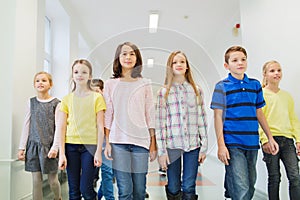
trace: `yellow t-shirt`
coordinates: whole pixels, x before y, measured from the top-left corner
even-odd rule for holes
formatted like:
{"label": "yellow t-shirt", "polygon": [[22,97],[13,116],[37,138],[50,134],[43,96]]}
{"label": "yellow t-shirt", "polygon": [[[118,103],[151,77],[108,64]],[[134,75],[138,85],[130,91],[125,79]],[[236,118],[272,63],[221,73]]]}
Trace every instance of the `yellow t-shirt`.
{"label": "yellow t-shirt", "polygon": [[78,97],[72,93],[69,94],[62,99],[61,104],[60,110],[64,112],[68,115],[67,120],[67,126],[65,142],[73,144],[97,144],[97,131],[96,116],[97,112],[101,111],[106,109],[106,105],[103,97],[100,93],[92,92],[91,94],[85,97]]}

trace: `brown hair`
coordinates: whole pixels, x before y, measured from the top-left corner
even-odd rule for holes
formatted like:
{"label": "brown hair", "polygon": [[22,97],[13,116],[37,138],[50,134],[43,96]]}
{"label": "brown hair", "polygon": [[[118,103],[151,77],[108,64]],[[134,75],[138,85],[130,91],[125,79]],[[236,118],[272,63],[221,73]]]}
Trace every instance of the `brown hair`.
{"label": "brown hair", "polygon": [[[75,60],[72,66],[72,77],[73,75],[74,66],[78,64],[82,64],[88,67],[89,69],[89,74],[91,78],[92,76],[92,66],[90,62],[88,60],[84,59],[78,59],[80,60]],[[72,80],[72,86],[73,84],[72,92],[74,92],[76,88],[76,84],[74,80]],[[92,90],[91,85],[91,80],[88,80],[87,84],[89,89]]]}
{"label": "brown hair", "polygon": [[225,59],[225,63],[229,64],[228,63],[228,61],[230,57],[230,54],[233,52],[240,52],[244,53],[244,54],[246,57],[247,59],[247,53],[245,49],[243,47],[239,46],[233,46],[229,48],[228,48],[226,52],[225,53],[225,57],[224,55]]}
{"label": "brown hair", "polygon": [[280,67],[280,63],[274,60],[272,60],[267,62],[263,65],[262,72],[263,70],[263,75],[262,88],[266,87],[268,83],[266,77],[267,76],[265,76],[269,66],[273,64],[278,64]]}
{"label": "brown hair", "polygon": [[176,55],[179,54],[183,55],[185,57],[186,61],[187,68],[185,74],[185,78],[187,81],[187,82],[191,84],[197,97],[197,102],[201,104],[201,102],[202,100],[196,85],[193,79],[191,69],[188,60],[186,56],[183,52],[179,51],[175,51],[170,54],[170,55],[167,62],[166,75],[164,85],[165,83],[166,88],[165,99],[167,99],[172,84],[173,78],[174,77],[172,65],[173,65],[173,60]]}
{"label": "brown hair", "polygon": [[120,57],[121,51],[123,46],[126,45],[132,48],[136,56],[136,63],[131,73],[131,77],[133,78],[142,77],[141,73],[142,71],[142,57],[140,52],[138,48],[135,44],[129,42],[125,42],[119,45],[118,46],[116,50],[113,65],[113,77],[111,78],[118,78],[122,77],[122,68],[121,64],[119,60],[119,55]]}
{"label": "brown hair", "polygon": [[92,79],[91,84],[91,86],[95,87],[99,87],[101,91],[102,91],[104,87],[104,83],[103,80],[99,79]]}
{"label": "brown hair", "polygon": [[53,87],[53,82],[52,75],[44,71],[42,71],[37,73],[36,73],[34,77],[33,84],[35,84],[36,78],[37,76],[41,74],[45,74],[47,77],[49,81],[51,87],[52,85]]}

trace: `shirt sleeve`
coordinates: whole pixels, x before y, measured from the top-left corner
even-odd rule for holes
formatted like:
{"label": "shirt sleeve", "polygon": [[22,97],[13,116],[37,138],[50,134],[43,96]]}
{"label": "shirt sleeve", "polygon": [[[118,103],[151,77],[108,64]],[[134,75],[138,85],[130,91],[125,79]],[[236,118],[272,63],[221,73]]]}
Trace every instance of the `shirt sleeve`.
{"label": "shirt sleeve", "polygon": [[148,128],[155,128],[155,109],[153,99],[153,93],[152,88],[150,80],[149,82],[147,82],[145,87],[146,91],[145,96],[145,113],[146,121]]}
{"label": "shirt sleeve", "polygon": [[60,107],[61,103],[58,103],[55,110],[55,132],[53,144],[51,148],[51,150],[53,150],[58,151],[59,147],[59,143],[61,140],[61,135],[57,133],[57,124],[58,120],[57,116],[58,112],[60,109]]}
{"label": "shirt sleeve", "polygon": [[164,96],[166,90],[167,89],[163,88],[161,89],[160,89],[157,96],[156,109],[156,136],[158,151],[158,156],[165,155],[167,154],[166,143],[166,139],[167,131],[166,122],[167,118],[166,111],[166,102]]}
{"label": "shirt sleeve", "polygon": [[290,96],[289,110],[289,116],[291,125],[293,129],[292,132],[293,130],[293,138],[295,138],[296,142],[300,142],[300,123],[298,118],[295,112],[294,103],[294,101],[292,97]]}
{"label": "shirt sleeve", "polygon": [[112,80],[108,80],[104,85],[104,97],[106,104],[105,118],[104,123],[104,127],[110,130],[111,128],[114,112],[113,108],[112,95],[112,88],[111,83],[113,83]]}
{"label": "shirt sleeve", "polygon": [[25,114],[24,123],[23,122],[23,127],[20,140],[19,146],[19,150],[24,150],[26,149],[26,145],[28,140],[29,133],[30,119],[31,115],[30,108],[30,98],[27,103]]}
{"label": "shirt sleeve", "polygon": [[216,84],[212,97],[212,99],[210,107],[212,109],[220,109],[224,110],[226,106],[225,95],[223,84],[220,82]]}
{"label": "shirt sleeve", "polygon": [[202,90],[199,87],[199,94],[201,97],[202,101],[200,102],[199,109],[200,114],[199,115],[200,118],[199,123],[199,127],[201,143],[201,147],[200,152],[205,153],[207,152],[208,146],[208,139],[207,128],[207,124],[206,113],[204,103],[204,99]]}

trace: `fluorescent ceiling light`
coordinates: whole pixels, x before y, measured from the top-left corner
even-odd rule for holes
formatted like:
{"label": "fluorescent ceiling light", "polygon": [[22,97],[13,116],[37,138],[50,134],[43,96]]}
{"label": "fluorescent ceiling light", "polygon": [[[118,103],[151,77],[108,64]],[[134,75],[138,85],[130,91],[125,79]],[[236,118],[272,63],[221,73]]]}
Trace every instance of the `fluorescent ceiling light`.
{"label": "fluorescent ceiling light", "polygon": [[152,68],[154,65],[154,59],[152,58],[148,58],[147,61],[147,66],[148,68]]}
{"label": "fluorescent ceiling light", "polygon": [[149,16],[149,33],[155,33],[157,32],[158,24],[159,14],[157,13],[151,13]]}

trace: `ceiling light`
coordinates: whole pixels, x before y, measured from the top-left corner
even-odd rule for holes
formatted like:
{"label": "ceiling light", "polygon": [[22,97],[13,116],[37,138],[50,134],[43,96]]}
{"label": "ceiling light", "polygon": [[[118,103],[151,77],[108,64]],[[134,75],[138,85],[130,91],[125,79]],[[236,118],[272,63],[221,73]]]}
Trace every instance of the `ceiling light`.
{"label": "ceiling light", "polygon": [[150,12],[149,19],[149,33],[155,33],[157,32],[158,24],[159,14],[156,12],[152,12],[151,14]]}
{"label": "ceiling light", "polygon": [[154,59],[152,58],[148,58],[147,61],[147,66],[148,68],[152,68],[154,65]]}

